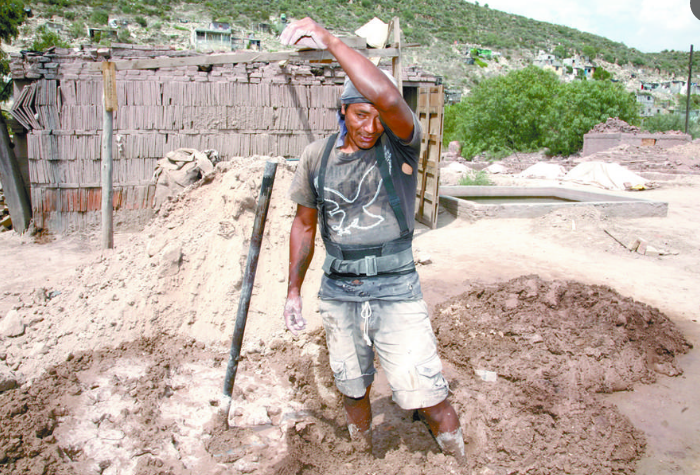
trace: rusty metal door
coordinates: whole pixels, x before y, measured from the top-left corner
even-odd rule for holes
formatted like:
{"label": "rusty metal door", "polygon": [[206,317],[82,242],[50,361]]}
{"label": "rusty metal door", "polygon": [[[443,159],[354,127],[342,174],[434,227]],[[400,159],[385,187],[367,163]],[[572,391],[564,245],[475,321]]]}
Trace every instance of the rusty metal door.
{"label": "rusty metal door", "polygon": [[443,127],[444,103],[444,89],[442,85],[419,88],[418,106],[416,112],[421,124],[423,133],[418,168],[418,185],[416,199],[416,220],[432,229],[436,228],[437,224],[439,201],[439,165],[441,154]]}

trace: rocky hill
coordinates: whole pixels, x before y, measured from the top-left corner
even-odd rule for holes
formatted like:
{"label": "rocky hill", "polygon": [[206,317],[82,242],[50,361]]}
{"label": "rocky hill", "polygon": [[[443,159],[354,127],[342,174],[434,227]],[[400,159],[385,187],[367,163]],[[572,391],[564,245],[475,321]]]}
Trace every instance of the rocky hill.
{"label": "rocky hill", "polygon": [[[405,43],[416,45],[405,49],[405,64],[414,64],[443,78],[447,88],[463,94],[484,79],[532,64],[540,52],[554,53],[559,60],[580,53],[591,58],[593,63],[611,73],[613,79],[624,83],[630,91],[640,90],[643,82],[659,82],[687,79],[687,53],[672,51],[647,54],[608,39],[566,27],[533,20],[489,9],[487,4],[483,6],[456,0],[447,0],[434,5],[412,0],[406,1],[383,0],[370,4],[365,0],[340,4],[335,2],[331,8],[317,0],[301,2],[271,0],[259,5],[234,0],[226,3],[216,0],[200,4],[167,0],[158,2],[151,0],[136,4],[122,1],[89,3],[82,0],[47,0],[30,4],[33,16],[27,19],[21,28],[21,35],[10,45],[2,45],[5,51],[39,49],[58,43],[64,46],[117,42],[142,44],[169,45],[177,49],[191,49],[194,28],[208,28],[212,21],[227,22],[239,37],[260,39],[263,50],[274,51],[281,48],[276,36],[284,26],[284,20],[309,15],[319,20],[338,33],[349,34],[375,16],[387,22],[396,15],[400,18]],[[475,64],[468,64],[468,52],[474,48],[485,48],[498,54]],[[115,38],[89,37],[89,28],[113,29]],[[654,92],[660,100],[673,100],[671,95],[664,96]],[[700,73],[700,59],[694,69]]]}

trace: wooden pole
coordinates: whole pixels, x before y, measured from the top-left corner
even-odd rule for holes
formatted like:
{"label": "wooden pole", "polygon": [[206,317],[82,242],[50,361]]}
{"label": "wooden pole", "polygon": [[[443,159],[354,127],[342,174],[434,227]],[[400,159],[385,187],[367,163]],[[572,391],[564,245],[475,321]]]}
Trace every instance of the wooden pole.
{"label": "wooden pole", "polygon": [[113,229],[113,161],[112,152],[113,130],[113,112],[117,107],[116,80],[116,71],[114,63],[108,62],[103,62],[102,67],[104,88],[103,103],[103,113],[102,160],[101,172],[102,184],[101,202],[102,220],[102,243],[104,249],[112,249],[114,246]]}
{"label": "wooden pole", "polygon": [[395,16],[392,21],[393,39],[393,46],[396,50],[396,56],[392,58],[392,71],[394,76],[397,81],[397,87],[403,96],[402,73],[401,44],[401,34],[399,18]]}
{"label": "wooden pole", "polygon": [[277,163],[268,161],[265,168],[260,191],[249,249],[237,315],[224,384],[224,395],[230,398],[234,386],[247,318],[263,236],[268,209],[276,172]]}
{"label": "wooden pole", "polygon": [[688,134],[689,124],[690,102],[691,88],[692,68],[693,46],[691,44],[690,48],[689,71],[687,87],[686,109],[685,126],[685,134]]}
{"label": "wooden pole", "polygon": [[403,97],[403,66],[401,63],[401,27],[399,24],[399,17],[394,17],[391,21],[394,34],[394,44],[392,45],[396,50],[396,56],[391,59],[391,68],[395,78],[396,78],[396,84]]}

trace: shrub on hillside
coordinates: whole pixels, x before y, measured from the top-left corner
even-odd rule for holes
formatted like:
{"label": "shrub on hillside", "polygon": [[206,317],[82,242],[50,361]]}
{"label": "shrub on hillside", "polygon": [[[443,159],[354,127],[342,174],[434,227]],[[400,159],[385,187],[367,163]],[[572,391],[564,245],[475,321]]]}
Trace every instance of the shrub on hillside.
{"label": "shrub on hillside", "polygon": [[31,50],[36,51],[43,51],[51,47],[58,47],[67,48],[71,46],[56,33],[47,29],[44,26],[40,26],[37,30],[35,38],[31,46]]}
{"label": "shrub on hillside", "polygon": [[107,25],[109,20],[109,15],[107,11],[98,9],[92,12],[90,16],[90,22],[95,25]]}
{"label": "shrub on hillside", "polygon": [[547,148],[550,154],[568,156],[580,150],[583,145],[583,135],[599,123],[604,122],[611,117],[617,117],[631,124],[639,124],[639,106],[633,93],[627,92],[621,84],[604,81],[575,81],[568,84],[562,84],[558,94],[551,104],[551,109],[545,119],[547,123],[547,133],[543,138],[542,145]]}

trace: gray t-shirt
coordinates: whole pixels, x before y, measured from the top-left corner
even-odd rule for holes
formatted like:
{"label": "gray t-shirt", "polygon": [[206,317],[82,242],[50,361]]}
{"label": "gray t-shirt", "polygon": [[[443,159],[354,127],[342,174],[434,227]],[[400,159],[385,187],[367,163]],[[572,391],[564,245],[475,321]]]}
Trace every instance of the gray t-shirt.
{"label": "gray t-shirt", "polygon": [[[361,244],[369,246],[392,241],[400,236],[400,227],[393,210],[377,163],[375,148],[346,154],[334,147],[328,159],[324,187],[326,218],[330,240],[335,243],[354,245]],[[319,295],[323,299],[354,301],[362,301],[370,299],[401,300],[422,298],[418,274],[414,271],[406,274],[387,274],[368,277],[364,276],[350,277],[324,274]],[[421,138],[421,125],[414,115],[414,133],[410,143],[405,143],[386,128],[381,143],[393,177],[393,182],[411,231],[414,227],[415,198],[417,182],[417,169]],[[325,138],[308,145],[303,152],[289,192],[291,199],[302,206],[315,208],[318,191],[318,175],[322,156],[326,143]],[[410,175],[403,172],[401,167],[405,162],[413,169]]]}

